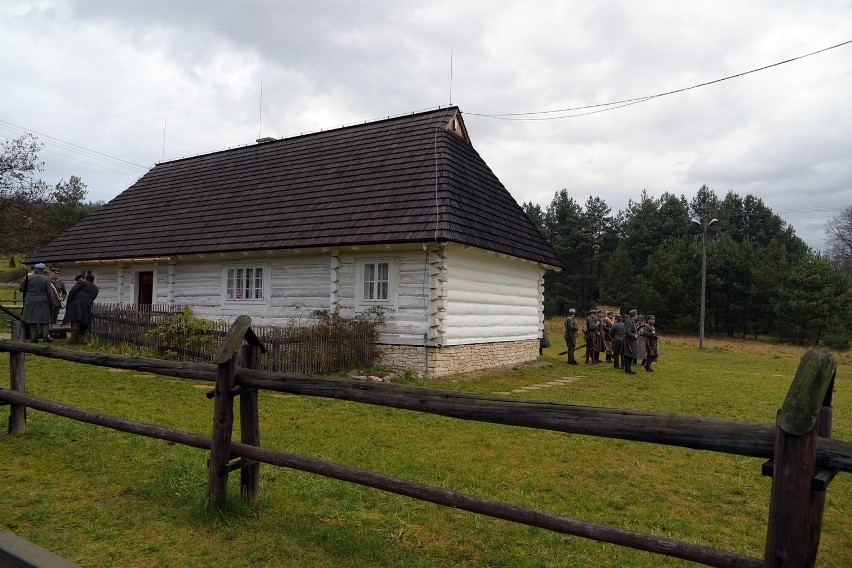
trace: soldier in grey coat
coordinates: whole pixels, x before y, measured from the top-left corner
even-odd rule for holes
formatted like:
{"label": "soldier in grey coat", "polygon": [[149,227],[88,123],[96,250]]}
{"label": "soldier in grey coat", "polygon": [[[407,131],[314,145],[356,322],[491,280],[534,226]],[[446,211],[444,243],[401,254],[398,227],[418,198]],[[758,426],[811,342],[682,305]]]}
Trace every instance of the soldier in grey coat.
{"label": "soldier in grey coat", "polygon": [[578,333],[578,326],[574,316],[577,310],[570,308],[565,323],[565,330],[564,337],[566,342],[568,359],[567,364],[575,365],[579,363],[575,359],[576,342]]}
{"label": "soldier in grey coat", "polygon": [[640,364],[644,366],[647,353],[647,343],[645,339],[646,327],[645,316],[641,314],[636,316],[636,320],[637,346],[636,359],[640,361]]}
{"label": "soldier in grey coat", "polygon": [[68,294],[65,284],[60,278],[60,269],[55,267],[50,270],[50,280],[57,297],[58,301],[51,310],[52,319],[52,323],[57,323],[58,315]]}
{"label": "soldier in grey coat", "polygon": [[636,324],[637,310],[634,309],[629,312],[629,315],[625,323],[625,336],[622,347],[623,363],[624,369],[626,374],[636,374],[632,369],[632,365],[636,360],[638,352],[638,347],[637,343],[638,336]]}
{"label": "soldier in grey coat", "polygon": [[22,280],[19,289],[24,295],[24,305],[22,319],[29,327],[30,339],[35,344],[41,337],[45,343],[53,341],[49,336],[49,327],[52,319],[51,312],[53,307],[57,302],[55,293],[49,277],[43,272],[46,267],[43,263],[38,263],[33,267],[33,271]]}
{"label": "soldier in grey coat", "polygon": [[640,341],[644,340],[646,344],[646,351],[644,366],[647,372],[652,372],[651,364],[657,360],[658,352],[658,338],[655,327],[655,316],[649,314],[645,325],[640,332]]}
{"label": "soldier in grey coat", "polygon": [[614,364],[615,369],[621,367],[620,363],[623,359],[622,348],[625,336],[625,324],[621,315],[615,313],[614,318],[615,322],[610,331],[612,339],[612,348]]}
{"label": "soldier in grey coat", "polygon": [[91,323],[91,313],[93,304],[99,292],[98,288],[94,283],[94,275],[90,274],[84,276],[82,274],[75,278],[76,283],[69,293],[65,316],[63,320],[63,324],[71,324],[71,336],[69,344],[76,344],[87,331]]}

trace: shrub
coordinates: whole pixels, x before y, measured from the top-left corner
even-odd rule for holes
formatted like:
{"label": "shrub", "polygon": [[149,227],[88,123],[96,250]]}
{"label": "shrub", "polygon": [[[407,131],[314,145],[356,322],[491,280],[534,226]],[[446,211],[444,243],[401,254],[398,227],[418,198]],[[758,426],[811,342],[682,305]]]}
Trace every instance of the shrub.
{"label": "shrub", "polygon": [[167,359],[177,359],[188,352],[205,353],[212,350],[218,341],[211,332],[217,327],[218,323],[193,315],[189,307],[185,307],[181,313],[172,315],[158,323],[154,328],[143,333],[141,337],[144,340],[154,342],[161,356]]}

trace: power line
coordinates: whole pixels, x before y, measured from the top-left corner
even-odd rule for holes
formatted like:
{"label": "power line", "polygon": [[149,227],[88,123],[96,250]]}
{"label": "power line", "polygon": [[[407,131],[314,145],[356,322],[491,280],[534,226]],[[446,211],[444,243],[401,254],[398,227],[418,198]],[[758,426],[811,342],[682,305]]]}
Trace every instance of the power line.
{"label": "power line", "polygon": [[[37,135],[43,143],[71,153],[115,167],[134,172],[147,172],[149,168],[129,161],[86,148],[76,144],[38,132],[16,124],[0,119],[0,128],[18,134],[26,133]],[[111,169],[101,164],[94,163],[76,156],[53,152],[64,156],[107,169]]]}
{"label": "power line", "polygon": [[71,159],[91,165],[93,165],[112,172],[124,175],[131,175],[135,176],[138,175],[138,172],[125,170],[125,171],[118,170],[110,168],[104,165],[93,162],[77,157],[65,154],[49,148],[42,148],[47,152],[48,152]]}
{"label": "power line", "polygon": [[[657,94],[611,102],[553,110],[512,113],[491,114],[468,112],[464,114],[502,120],[535,121],[556,120],[584,116],[609,111],[644,102],[653,99],[707,86],[761,71],[805,58],[850,44],[852,39],[844,42],[809,53],[758,68],[695,85]],[[532,117],[535,115],[550,114],[590,109],[599,109],[583,113],[551,117]]]}

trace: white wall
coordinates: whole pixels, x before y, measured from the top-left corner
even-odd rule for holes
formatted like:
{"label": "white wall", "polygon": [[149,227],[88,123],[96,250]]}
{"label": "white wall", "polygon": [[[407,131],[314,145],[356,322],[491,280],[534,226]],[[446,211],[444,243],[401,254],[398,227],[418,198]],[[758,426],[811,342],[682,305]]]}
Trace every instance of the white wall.
{"label": "white wall", "polygon": [[445,341],[449,345],[530,339],[537,339],[540,335],[542,297],[540,287],[540,280],[543,271],[538,265],[471,248],[450,245],[447,250],[446,313],[444,317]]}
{"label": "white wall", "polygon": [[390,344],[423,346],[426,327],[428,304],[428,267],[427,254],[421,249],[395,247],[370,251],[341,253],[340,257],[341,265],[339,271],[339,301],[342,314],[350,316],[367,308],[357,305],[356,276],[357,261],[365,259],[391,259],[396,265],[396,290],[394,306],[385,309],[385,318],[386,324],[382,330],[381,342]]}
{"label": "white wall", "polygon": [[[135,303],[136,291],[134,280],[138,271],[153,270],[155,275],[154,303],[189,305],[198,316],[232,321],[239,315],[249,315],[257,325],[285,325],[294,320],[310,318],[314,310],[329,310],[336,304],[344,316],[352,316],[366,307],[357,305],[356,268],[360,259],[391,259],[396,267],[396,292],[393,305],[386,308],[381,341],[387,344],[425,346],[455,345],[539,338],[542,319],[542,269],[536,264],[457,245],[430,243],[426,252],[421,245],[407,245],[302,251],[227,255],[189,255],[155,263],[92,265],[100,291],[98,302]],[[263,302],[224,303],[224,267],[239,265],[263,266],[267,276],[267,287]]]}

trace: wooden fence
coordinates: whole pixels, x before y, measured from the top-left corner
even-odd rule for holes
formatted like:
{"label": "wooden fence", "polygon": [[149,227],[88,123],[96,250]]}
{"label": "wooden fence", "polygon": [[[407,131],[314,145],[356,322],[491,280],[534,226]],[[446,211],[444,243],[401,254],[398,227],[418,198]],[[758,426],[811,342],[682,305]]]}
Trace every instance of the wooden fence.
{"label": "wooden fence", "polygon": [[[259,358],[258,368],[265,371],[311,374],[330,373],[353,367],[368,367],[376,361],[377,354],[375,326],[359,321],[338,319],[331,323],[322,321],[306,322],[288,327],[254,326],[253,330],[268,349]],[[128,344],[141,351],[149,350],[160,354],[168,352],[173,359],[186,362],[212,363],[216,352],[223,343],[230,327],[224,321],[211,322],[206,340],[188,336],[165,339],[143,335],[169,318],[179,317],[187,305],[136,305],[103,303],[93,305],[91,333],[102,341],[113,345]]]}
{"label": "wooden fence", "polygon": [[[10,352],[11,389],[0,389],[0,402],[10,403],[9,433],[26,433],[26,407],[105,427],[209,450],[208,485],[208,510],[217,510],[224,502],[229,471],[241,470],[241,495],[249,501],[257,495],[260,462],[305,471],[480,514],[719,567],[763,567],[814,566],[817,555],[826,490],[835,472],[852,472],[852,443],[830,439],[832,414],[831,401],[836,363],[828,353],[813,351],[804,355],[775,425],[672,414],[518,400],[332,377],[309,377],[260,371],[253,368],[264,349],[246,316],[239,317],[216,354],[212,365],[74,351],[23,342],[19,325],[12,340],[0,340],[0,351]],[[493,423],[686,447],[768,459],[763,472],[773,476],[764,557],[759,559],[670,539],[626,530],[472,496],[312,458],[260,448],[257,406],[257,389],[345,400]],[[213,383],[214,409],[212,435],[208,437],[118,418],[52,402],[25,394],[24,353],[87,364],[126,369]],[[240,396],[241,442],[232,442],[233,398]],[[237,366],[241,348],[243,367]]]}

